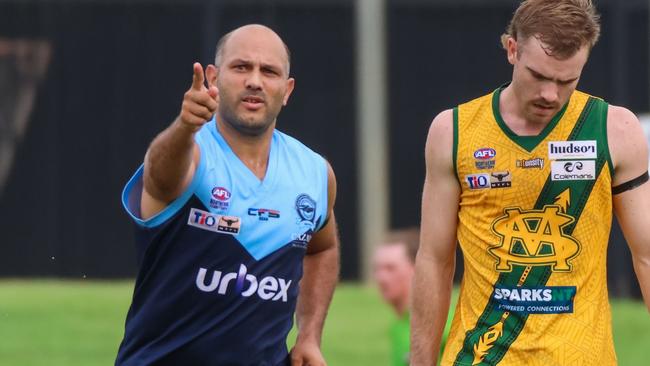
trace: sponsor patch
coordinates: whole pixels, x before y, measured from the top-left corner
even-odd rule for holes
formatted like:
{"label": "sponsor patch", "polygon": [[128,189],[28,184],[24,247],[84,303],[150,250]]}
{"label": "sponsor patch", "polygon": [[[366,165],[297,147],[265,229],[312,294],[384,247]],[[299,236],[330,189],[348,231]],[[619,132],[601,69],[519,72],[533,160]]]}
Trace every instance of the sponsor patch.
{"label": "sponsor patch", "polygon": [[567,159],[597,159],[597,140],[588,140],[586,141],[552,141],[548,143],[548,156],[550,160]]}
{"label": "sponsor patch", "polygon": [[251,216],[256,216],[258,217],[260,221],[267,221],[271,218],[279,218],[280,216],[280,211],[271,209],[257,208],[249,208],[248,211],[248,215]]}
{"label": "sponsor patch", "polygon": [[552,181],[561,181],[584,180],[595,180],[596,176],[595,160],[573,160],[571,161],[553,161],[551,164],[551,177]]}
{"label": "sponsor patch", "polygon": [[307,248],[308,244],[312,237],[312,233],[313,232],[309,231],[301,234],[297,233],[295,233],[291,234],[291,243],[293,247],[295,247],[305,249]]}
{"label": "sponsor patch", "polygon": [[511,180],[511,176],[509,171],[504,171],[506,172],[496,172],[490,173],[490,180],[491,188],[506,188],[511,187],[512,183]]}
{"label": "sponsor patch", "polygon": [[240,231],[241,227],[241,221],[239,217],[217,215],[209,212],[194,208],[192,208],[188,218],[188,225],[202,229],[215,232],[237,235]]}
{"label": "sponsor patch", "polygon": [[492,293],[492,297],[497,303],[500,310],[512,312],[531,314],[552,314],[573,313],[573,303],[577,290],[575,286],[557,286],[553,287],[538,287],[534,288],[518,287],[496,287]]}
{"label": "sponsor patch", "polygon": [[468,175],[464,178],[470,189],[481,189],[490,188],[490,175],[486,173],[481,174],[474,174]]}
{"label": "sponsor patch", "polygon": [[291,286],[292,280],[287,280],[279,277],[271,276],[267,276],[260,278],[252,274],[248,273],[248,269],[244,264],[240,264],[238,272],[227,272],[220,270],[209,271],[204,267],[199,268],[195,282],[196,285],[199,290],[206,293],[215,293],[218,295],[233,295],[245,297],[249,297],[253,296],[265,301],[278,301],[287,302],[288,298],[288,290]]}
{"label": "sponsor patch", "polygon": [[528,160],[524,159],[520,159],[516,160],[516,167],[519,168],[530,169],[532,168],[543,169],[544,167],[545,160],[542,158],[533,158],[535,159],[530,159]]}
{"label": "sponsor patch", "polygon": [[235,235],[239,233],[241,225],[241,221],[239,217],[231,216],[221,216],[219,221],[218,230],[220,232],[235,234]]}

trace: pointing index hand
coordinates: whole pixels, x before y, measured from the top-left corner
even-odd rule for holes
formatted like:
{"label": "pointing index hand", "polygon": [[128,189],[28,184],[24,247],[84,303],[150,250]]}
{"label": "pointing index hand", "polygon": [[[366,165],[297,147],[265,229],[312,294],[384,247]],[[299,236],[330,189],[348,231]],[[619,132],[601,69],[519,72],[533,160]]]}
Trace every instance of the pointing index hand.
{"label": "pointing index hand", "polygon": [[204,73],[202,65],[197,62],[193,64],[193,76],[192,89],[196,90],[197,91],[201,91],[205,89],[204,81],[205,81],[204,77]]}

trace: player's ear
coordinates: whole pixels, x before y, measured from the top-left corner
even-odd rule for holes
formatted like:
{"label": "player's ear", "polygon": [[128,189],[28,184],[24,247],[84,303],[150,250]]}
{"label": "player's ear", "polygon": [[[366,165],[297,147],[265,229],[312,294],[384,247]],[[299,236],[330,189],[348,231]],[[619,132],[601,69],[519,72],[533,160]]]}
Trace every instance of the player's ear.
{"label": "player's ear", "polygon": [[218,68],[211,64],[206,67],[205,73],[206,79],[208,86],[216,86],[216,83],[218,75]]}
{"label": "player's ear", "polygon": [[509,63],[513,65],[515,64],[518,57],[519,47],[518,42],[512,37],[510,35],[506,41],[506,48],[507,56]]}
{"label": "player's ear", "polygon": [[283,106],[286,106],[288,102],[289,98],[293,91],[295,84],[295,79],[293,78],[288,78],[287,81],[287,86],[283,100]]}

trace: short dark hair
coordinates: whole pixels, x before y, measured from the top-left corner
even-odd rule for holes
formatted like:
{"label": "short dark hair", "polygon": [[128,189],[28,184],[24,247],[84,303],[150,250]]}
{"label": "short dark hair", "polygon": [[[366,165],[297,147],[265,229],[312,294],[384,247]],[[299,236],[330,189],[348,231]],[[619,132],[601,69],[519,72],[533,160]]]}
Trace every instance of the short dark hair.
{"label": "short dark hair", "polygon": [[408,258],[414,264],[419,246],[420,236],[420,231],[418,227],[408,227],[410,228],[399,229],[391,231],[387,234],[382,242],[382,245],[402,245],[405,247]]}
{"label": "short dark hair", "polygon": [[[222,36],[217,42],[215,58],[215,66],[219,67],[221,63],[223,56],[225,46],[228,40],[234,31],[231,31]],[[287,44],[282,40],[283,45],[286,53],[287,59],[287,75],[290,74],[291,54],[290,50]]]}
{"label": "short dark hair", "polygon": [[527,0],[522,2],[515,12],[511,21],[501,39],[503,47],[506,47],[508,36],[518,41],[522,41],[532,36],[538,39],[543,45],[547,54],[560,59],[566,59],[573,56],[579,49],[586,45],[591,49],[599,39],[600,33],[600,18],[591,0]]}

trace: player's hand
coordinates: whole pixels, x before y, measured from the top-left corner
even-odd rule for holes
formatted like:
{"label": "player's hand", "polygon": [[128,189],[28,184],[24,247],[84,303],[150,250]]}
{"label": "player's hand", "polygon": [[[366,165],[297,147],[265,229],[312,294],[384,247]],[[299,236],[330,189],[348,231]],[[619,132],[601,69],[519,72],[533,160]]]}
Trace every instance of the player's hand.
{"label": "player's hand", "polygon": [[325,366],[327,365],[323,356],[322,355],[319,345],[315,342],[302,341],[298,340],[295,346],[291,351],[290,357],[292,366]]}
{"label": "player's hand", "polygon": [[[193,64],[193,80],[190,89],[184,94],[181,111],[178,120],[184,127],[188,127],[192,132],[196,132],[206,123],[211,120],[218,107],[219,95],[217,87],[208,78],[208,86],[205,85],[205,76],[203,68],[199,62]],[[214,65],[207,65],[206,72],[208,75],[216,73]]]}

